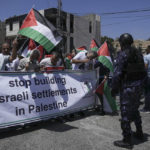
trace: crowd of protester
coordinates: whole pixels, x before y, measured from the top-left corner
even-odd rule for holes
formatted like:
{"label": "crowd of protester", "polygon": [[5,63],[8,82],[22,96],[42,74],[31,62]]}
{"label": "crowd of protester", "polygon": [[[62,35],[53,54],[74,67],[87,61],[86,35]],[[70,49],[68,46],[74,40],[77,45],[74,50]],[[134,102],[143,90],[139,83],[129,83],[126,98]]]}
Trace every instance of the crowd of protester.
{"label": "crowd of protester", "polygon": [[[78,70],[82,70],[80,71],[87,70],[98,69],[99,75],[98,82],[99,86],[104,80],[108,79],[110,72],[111,71],[98,60],[98,53],[95,51],[82,50],[77,52],[75,48],[69,53],[67,53],[63,58],[60,52],[54,51],[51,52],[50,55],[45,55],[40,61],[40,51],[37,49],[33,49],[28,57],[23,57],[21,54],[17,53],[18,47],[18,41],[15,39],[12,43],[12,50],[11,50],[10,44],[6,42],[2,44],[2,49],[0,55],[0,72],[7,72],[5,71],[14,72],[14,71],[21,72],[43,72],[48,71],[57,70],[57,67],[63,66],[63,69]],[[122,46],[122,50],[118,54],[119,57],[116,58],[116,62],[114,61],[115,70],[112,79],[111,95],[114,96],[115,88],[119,88],[123,85],[124,88],[125,82],[120,86],[117,86],[116,77],[118,77],[119,84],[121,79],[124,77],[120,75],[120,71],[125,65],[121,62],[125,60],[126,53],[123,52],[124,48],[128,53],[130,57],[134,50],[136,55],[142,57],[136,57],[140,60],[143,60],[143,70],[145,74],[142,81],[146,80],[145,81],[145,89],[139,91],[139,93],[143,92],[145,97],[144,101],[145,103],[143,109],[140,111],[143,112],[150,113],[150,46],[147,47],[146,51],[146,55],[142,56],[134,47],[130,47],[133,42],[128,41],[129,35],[128,35],[127,39],[128,40],[124,39]],[[126,102],[128,102],[130,98],[135,101],[133,102],[135,106],[136,102],[139,108],[139,103],[135,100],[138,95],[134,90],[135,84],[131,87],[127,88],[126,86],[125,89],[128,93],[128,89],[130,88],[134,91],[131,91],[135,94],[134,98],[132,95],[126,95],[130,97],[122,97],[123,93],[120,94],[120,97],[123,99],[120,103],[121,107],[120,108],[122,116],[121,125],[123,131],[123,135],[124,139],[120,141],[114,141],[114,145],[127,148],[132,146],[130,138],[126,138],[126,134],[129,133],[128,128],[130,129],[130,120],[128,123],[125,118],[133,116],[135,120],[135,123],[137,130],[135,133],[135,136],[140,139],[143,139],[143,134],[140,115],[139,116],[138,107],[134,112],[136,116],[124,114],[124,112],[129,112]],[[99,113],[101,115],[105,115],[103,103],[103,96],[101,93],[100,95],[96,93],[100,101],[101,105],[95,108]],[[66,115],[62,117],[57,117],[64,122],[65,119],[69,120],[73,118],[76,113],[71,113],[73,114]],[[129,71],[135,79],[135,73],[136,67],[134,63],[133,71],[128,69],[125,72],[123,69],[122,73],[128,74]],[[131,60],[127,59],[128,64],[131,66],[133,59],[131,56]],[[83,111],[79,111],[77,115],[83,116],[85,115]],[[140,80],[129,80],[129,83],[133,83]],[[139,76],[141,76],[140,70],[138,70]],[[137,65],[141,66],[141,62],[136,64]],[[126,38],[126,34],[124,34],[123,38]],[[136,99],[140,100],[140,96]],[[125,41],[130,43],[123,43]]]}
{"label": "crowd of protester", "polygon": [[[12,49],[10,45],[10,44],[6,42],[2,44],[2,46],[0,56],[0,71],[3,72],[7,71],[14,72],[14,71],[21,72],[42,72],[48,70],[45,68],[54,67],[58,67],[63,66],[64,69],[79,70],[89,70],[99,68],[99,84],[101,83],[103,79],[109,75],[110,70],[97,60],[98,54],[96,53],[98,52],[85,50],[78,52],[74,49],[69,53],[68,53],[62,58],[58,52],[56,51],[52,51],[50,55],[45,55],[39,62],[40,55],[40,51],[37,49],[32,50],[31,54],[27,57],[23,57],[22,55],[17,53],[18,42],[19,41],[15,39],[12,43]],[[146,54],[147,53],[144,57],[145,66],[147,70],[148,74],[147,81],[145,85],[145,105],[141,111],[150,113],[150,85],[149,81],[150,71],[150,46],[148,46],[146,50]],[[100,95],[98,95],[101,104],[102,106],[103,104],[103,97]],[[101,108],[102,115],[103,114],[105,114],[103,110],[103,106]]]}
{"label": "crowd of protester", "polygon": [[40,53],[41,52],[37,49],[32,50],[31,54],[27,57],[23,57],[21,54],[17,54],[17,49],[18,41],[16,40],[14,40],[12,44],[12,51],[9,43],[3,43],[2,45],[2,49],[0,55],[0,71],[2,72],[7,71],[11,71],[11,72],[15,71],[28,72],[38,72],[43,71],[48,67],[55,67],[64,66],[65,69],[80,70],[85,70],[92,69],[93,65],[92,59],[98,56],[96,52],[89,52],[85,50],[79,53],[78,54],[74,48],[71,53],[67,53],[64,58],[62,58],[61,58],[59,53],[56,51],[51,52],[51,54],[49,55],[45,55],[42,60],[39,61]]}
{"label": "crowd of protester", "polygon": [[[19,41],[15,39],[12,43],[12,50],[10,44],[6,42],[2,44],[2,47],[0,55],[0,71],[3,72],[17,72],[43,72],[48,71],[49,68],[58,70],[57,69],[57,67],[64,66],[61,68],[65,69],[80,70],[86,70],[94,68],[92,63],[93,63],[92,59],[96,58],[98,56],[97,53],[97,52],[90,51],[85,50],[78,53],[77,52],[74,48],[71,52],[71,53],[65,55],[65,56],[63,59],[61,56],[57,51],[52,51],[49,55],[45,55],[39,62],[40,52],[38,49],[33,49],[28,57],[24,57],[24,55],[17,53],[18,49]],[[85,115],[84,114],[81,110],[78,114],[81,116]],[[70,114],[71,119],[73,116],[74,118],[74,114]]]}

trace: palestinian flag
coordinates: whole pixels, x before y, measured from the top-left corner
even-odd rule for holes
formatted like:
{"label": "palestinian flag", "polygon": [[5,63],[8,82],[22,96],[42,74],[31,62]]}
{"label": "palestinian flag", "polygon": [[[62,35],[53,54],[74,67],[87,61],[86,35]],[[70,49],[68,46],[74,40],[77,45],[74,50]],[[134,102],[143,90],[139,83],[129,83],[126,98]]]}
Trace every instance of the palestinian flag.
{"label": "palestinian flag", "polygon": [[24,42],[18,51],[18,53],[19,55],[24,57],[28,57],[32,50],[36,48],[37,47],[35,43],[32,39],[26,39],[26,41],[24,41]]}
{"label": "palestinian flag", "polygon": [[86,46],[82,46],[78,48],[76,48],[77,53],[81,52],[82,51],[86,51],[87,47],[86,49]]}
{"label": "palestinian flag", "polygon": [[65,60],[65,65],[66,69],[72,69],[72,65],[71,62],[72,56],[71,55],[67,55],[64,60]]}
{"label": "palestinian flag", "polygon": [[[103,95],[104,103],[104,110],[111,112],[116,111],[117,109],[117,107],[115,99],[111,96],[111,92],[110,87],[109,87],[107,82],[105,80],[105,82],[103,81],[97,89],[96,92],[97,92],[102,95]],[[113,72],[113,66],[112,61],[110,55],[110,54],[107,43],[105,42],[99,49],[97,53],[98,53],[99,56],[98,59],[102,64],[108,68],[109,68],[110,72],[111,75]],[[104,92],[101,91],[103,90]]]}
{"label": "palestinian flag", "polygon": [[103,95],[103,103],[104,111],[110,113],[116,112],[117,110],[116,100],[111,96],[111,92],[106,80],[105,78],[98,87],[95,92],[97,95],[99,95],[97,94]]}
{"label": "palestinian flag", "polygon": [[43,55],[44,51],[43,46],[39,45],[37,46],[35,42],[31,39],[30,38],[28,43],[24,43],[26,44],[26,47],[22,47],[22,50],[20,50],[21,52],[21,56],[25,57],[29,57],[31,55],[32,51],[32,50],[37,49],[40,51],[40,56],[39,61],[42,59],[44,54]]}
{"label": "palestinian flag", "polygon": [[31,9],[31,10],[25,19],[18,33],[19,34],[27,37],[32,39],[44,47],[48,52],[52,50],[61,40],[62,39],[58,34],[55,27],[44,17],[36,10],[35,9]]}
{"label": "palestinian flag", "polygon": [[99,48],[98,47],[95,40],[94,39],[91,41],[90,48],[92,51],[98,51]]}
{"label": "palestinian flag", "polygon": [[31,54],[32,50],[33,50],[37,47],[35,43],[32,39],[30,39],[26,50],[27,50],[26,58],[27,56],[28,58]]}
{"label": "palestinian flag", "polygon": [[43,46],[39,45],[40,46],[36,46],[36,47],[31,49],[31,47],[28,48],[27,56],[25,57],[30,57],[31,54],[33,50],[37,49],[38,51],[39,49],[40,55],[40,56],[38,60],[40,62],[42,58],[43,60],[44,55],[44,51]]}
{"label": "palestinian flag", "polygon": [[110,69],[111,72],[113,72],[113,66],[112,61],[110,55],[110,54],[107,43],[106,41],[99,49],[97,52],[99,57],[98,58],[99,61],[105,66]]}

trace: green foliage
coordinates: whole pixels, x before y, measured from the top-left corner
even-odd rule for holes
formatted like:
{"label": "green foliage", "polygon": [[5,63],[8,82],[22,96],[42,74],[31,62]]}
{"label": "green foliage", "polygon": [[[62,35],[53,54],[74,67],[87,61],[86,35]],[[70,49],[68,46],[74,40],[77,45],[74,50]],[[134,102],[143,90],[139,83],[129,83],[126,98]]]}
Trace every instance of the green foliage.
{"label": "green foliage", "polygon": [[101,39],[101,44],[102,44],[106,41],[112,44],[113,41],[114,43],[114,39],[106,36],[102,36]]}
{"label": "green foliage", "polygon": [[108,45],[109,50],[112,57],[114,57],[116,53],[116,50],[113,45],[114,39],[106,36],[102,36],[101,39],[101,44],[102,44],[106,41]]}

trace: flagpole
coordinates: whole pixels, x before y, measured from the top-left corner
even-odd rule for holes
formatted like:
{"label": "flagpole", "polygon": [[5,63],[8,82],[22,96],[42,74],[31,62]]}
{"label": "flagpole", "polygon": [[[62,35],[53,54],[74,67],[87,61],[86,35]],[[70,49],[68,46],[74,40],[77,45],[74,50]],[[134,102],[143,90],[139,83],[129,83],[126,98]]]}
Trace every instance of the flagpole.
{"label": "flagpole", "polygon": [[[57,26],[57,31],[59,31],[62,30],[61,25],[61,10],[62,4],[61,0],[58,0],[58,9],[57,7],[58,11]],[[66,67],[62,53],[62,50],[61,50],[63,43],[62,45],[63,37],[62,40],[59,45],[59,51],[62,62],[65,68],[66,68]],[[58,32],[58,33],[59,33],[60,32]]]}
{"label": "flagpole", "polygon": [[[18,55],[21,51],[21,48],[23,48],[29,39],[28,37],[20,47],[18,51]],[[15,40],[19,41],[19,36],[21,36],[17,33]],[[33,4],[29,11],[30,12],[35,6],[35,4]],[[27,14],[25,18],[25,20],[24,18],[22,25],[27,17]],[[19,30],[20,30],[20,29],[19,28]]]}
{"label": "flagpole", "polygon": [[[28,41],[28,37],[20,47],[17,53],[19,54],[21,52],[21,48],[23,48],[27,42]],[[16,38],[15,36],[15,40],[19,41],[19,36],[20,36],[17,32]],[[31,11],[34,6],[35,8],[35,5],[33,5],[31,9],[30,8],[29,13]],[[24,22],[24,21],[26,18],[27,17],[26,15],[25,19],[24,18],[22,25]],[[19,30],[20,30],[20,29],[19,28]]]}
{"label": "flagpole", "polygon": [[29,39],[28,37],[20,47],[17,53],[19,55],[21,55],[22,52],[27,45],[28,41],[29,43]]}

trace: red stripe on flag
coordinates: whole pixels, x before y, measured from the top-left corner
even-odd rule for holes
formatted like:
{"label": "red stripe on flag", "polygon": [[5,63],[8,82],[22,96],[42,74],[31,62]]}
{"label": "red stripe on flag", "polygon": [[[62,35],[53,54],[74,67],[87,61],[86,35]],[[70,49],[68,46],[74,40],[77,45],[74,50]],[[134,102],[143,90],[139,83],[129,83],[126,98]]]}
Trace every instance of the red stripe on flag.
{"label": "red stripe on flag", "polygon": [[48,71],[59,70],[64,70],[64,67],[58,66],[60,67],[47,67],[45,68],[47,72]]}
{"label": "red stripe on flag", "polygon": [[40,46],[36,48],[40,51],[40,56],[38,61],[40,62],[43,57],[43,55],[44,51],[43,46],[40,45]]}
{"label": "red stripe on flag", "polygon": [[86,49],[86,46],[82,46],[78,48],[75,49],[77,50],[81,50],[81,51]]}
{"label": "red stripe on flag", "polygon": [[99,56],[110,56],[110,54],[108,48],[107,42],[106,42],[99,48],[98,52],[97,52]]}
{"label": "red stripe on flag", "polygon": [[45,55],[45,58],[48,58],[54,56],[51,54],[49,55]]}
{"label": "red stripe on flag", "polygon": [[28,50],[32,50],[36,48],[37,47],[35,43],[31,38],[28,45]]}

